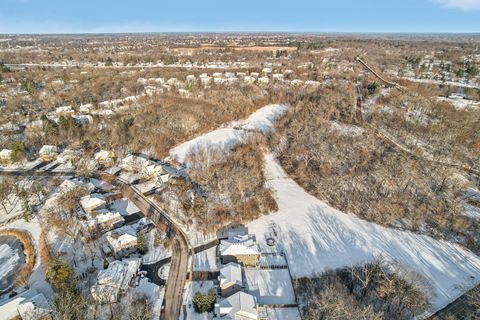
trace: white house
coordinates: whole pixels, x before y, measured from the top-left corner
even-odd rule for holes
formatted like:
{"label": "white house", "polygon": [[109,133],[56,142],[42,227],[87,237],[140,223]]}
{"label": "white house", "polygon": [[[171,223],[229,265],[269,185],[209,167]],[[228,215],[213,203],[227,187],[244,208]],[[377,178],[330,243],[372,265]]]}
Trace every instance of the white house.
{"label": "white house", "polygon": [[265,77],[258,78],[258,83],[261,84],[269,84],[270,80],[269,78],[265,76]]}
{"label": "white house", "polygon": [[97,276],[97,281],[95,285],[91,287],[91,295],[98,303],[113,303],[118,301],[120,294],[126,292],[132,282],[132,280],[137,274],[140,268],[141,260],[139,259],[126,259],[122,261],[114,261],[109,265],[107,269],[100,271]]}
{"label": "white house", "polygon": [[43,294],[39,293],[31,298],[21,301],[17,308],[18,311],[22,320],[39,320],[48,319],[48,318],[52,311],[49,304],[47,300]]}
{"label": "white house", "polygon": [[57,160],[59,163],[63,163],[74,162],[79,159],[80,155],[81,154],[77,151],[67,149],[57,156]]}
{"label": "white house", "polygon": [[51,145],[45,145],[40,149],[39,154],[40,158],[44,161],[51,161],[56,160],[56,159],[58,155],[58,150],[57,146]]}
{"label": "white house", "polygon": [[34,289],[29,289],[5,301],[4,299],[0,305],[0,317],[3,319],[12,319],[18,317],[24,320],[38,320],[43,319],[51,313],[50,307],[45,297]]}
{"label": "white house", "polygon": [[0,152],[0,163],[10,163],[11,161],[11,159],[12,151],[8,149],[2,149]]}
{"label": "white house", "polygon": [[102,209],[91,213],[95,216],[87,221],[90,228],[94,228],[98,227],[101,231],[109,231],[113,229],[121,227],[125,222],[124,218],[118,212],[114,212],[104,209]]}
{"label": "white house", "polygon": [[221,260],[224,265],[231,262],[239,263],[244,266],[250,266],[252,267],[257,265],[260,254],[255,239],[254,235],[238,235],[225,240],[221,240],[218,249]]}
{"label": "white house", "polygon": [[105,239],[110,249],[112,250],[113,254],[116,258],[120,258],[131,253],[135,252],[137,249],[137,232],[134,226],[128,225],[111,231],[105,234]]}
{"label": "white house", "polygon": [[70,106],[63,106],[56,108],[56,113],[59,115],[74,115],[75,113],[74,109]]}
{"label": "white house", "polygon": [[218,279],[220,284],[220,288],[222,297],[227,297],[241,290],[243,286],[242,271],[240,265],[235,263],[230,263],[220,269],[220,274]]}
{"label": "white house", "polygon": [[231,296],[220,301],[219,303],[215,304],[215,319],[231,319],[254,320],[259,320],[258,309],[258,305],[255,297],[249,294],[242,292],[237,292]]}
{"label": "white house", "polygon": [[93,194],[82,197],[80,200],[80,204],[83,209],[86,213],[91,214],[94,210],[105,209],[106,205],[106,202],[104,197],[100,194]]}
{"label": "white house", "polygon": [[111,151],[102,150],[96,153],[95,152],[94,158],[97,163],[105,167],[111,167],[115,164],[114,163],[115,154]]}

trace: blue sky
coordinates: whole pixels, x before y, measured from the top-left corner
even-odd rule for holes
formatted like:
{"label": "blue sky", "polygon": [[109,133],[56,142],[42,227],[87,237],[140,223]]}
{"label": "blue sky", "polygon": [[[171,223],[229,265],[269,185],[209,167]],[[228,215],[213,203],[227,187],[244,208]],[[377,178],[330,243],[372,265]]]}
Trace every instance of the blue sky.
{"label": "blue sky", "polygon": [[179,32],[266,31],[321,32],[457,32],[480,33],[480,0],[295,0],[172,0],[168,1],[160,0],[0,0],[0,33],[85,33],[114,32]]}

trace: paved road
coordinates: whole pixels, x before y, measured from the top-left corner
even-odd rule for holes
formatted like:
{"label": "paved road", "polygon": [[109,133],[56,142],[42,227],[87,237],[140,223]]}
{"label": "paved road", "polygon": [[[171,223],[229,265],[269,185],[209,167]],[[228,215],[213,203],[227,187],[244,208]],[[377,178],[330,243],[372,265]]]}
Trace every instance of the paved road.
{"label": "paved road", "polygon": [[190,266],[189,262],[189,258],[193,253],[188,238],[178,225],[170,218],[168,214],[140,192],[135,187],[131,186],[120,178],[116,178],[115,183],[122,191],[123,195],[133,202],[141,210],[144,215],[152,220],[156,225],[165,224],[169,227],[173,234],[172,247],[172,255],[169,276],[166,285],[164,299],[165,309],[161,316],[161,319],[168,320],[175,320],[179,319],[182,304],[183,292],[189,271]]}

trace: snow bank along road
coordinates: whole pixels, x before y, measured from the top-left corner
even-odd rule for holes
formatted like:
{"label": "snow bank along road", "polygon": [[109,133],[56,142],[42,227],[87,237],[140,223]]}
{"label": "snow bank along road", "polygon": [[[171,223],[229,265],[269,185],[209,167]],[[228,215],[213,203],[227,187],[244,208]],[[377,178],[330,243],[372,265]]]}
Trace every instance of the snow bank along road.
{"label": "snow bank along road", "polygon": [[248,225],[249,231],[256,234],[258,241],[264,241],[266,232],[270,232],[274,223],[276,227],[278,244],[286,250],[292,277],[312,276],[328,269],[334,269],[369,262],[379,255],[398,265],[409,279],[415,279],[429,296],[431,304],[429,315],[440,309],[480,282],[480,258],[457,245],[410,232],[386,228],[343,213],[331,207],[309,194],[295,182],[289,178],[273,155],[268,153],[265,157],[265,168],[269,186],[275,193],[279,210],[274,214],[260,218]]}

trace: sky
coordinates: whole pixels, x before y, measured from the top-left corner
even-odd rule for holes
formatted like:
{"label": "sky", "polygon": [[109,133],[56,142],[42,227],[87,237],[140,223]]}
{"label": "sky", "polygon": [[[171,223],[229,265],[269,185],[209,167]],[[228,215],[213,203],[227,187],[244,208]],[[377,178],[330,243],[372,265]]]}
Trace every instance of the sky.
{"label": "sky", "polygon": [[250,32],[316,32],[443,33],[480,33],[480,0],[239,0],[66,0],[0,0],[0,33],[115,33],[138,32],[233,32],[237,31]]}

